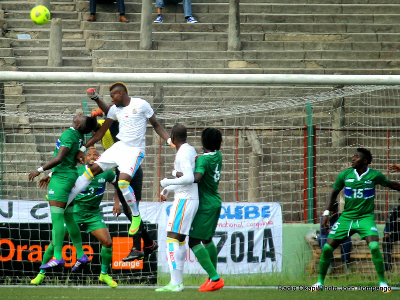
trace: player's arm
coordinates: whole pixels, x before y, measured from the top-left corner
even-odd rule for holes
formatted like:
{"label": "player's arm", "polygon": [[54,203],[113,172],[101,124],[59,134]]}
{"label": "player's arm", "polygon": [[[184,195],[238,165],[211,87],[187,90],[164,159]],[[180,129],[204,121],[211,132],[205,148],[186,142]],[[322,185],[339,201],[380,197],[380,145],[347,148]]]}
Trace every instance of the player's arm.
{"label": "player's arm", "polygon": [[52,158],[51,160],[41,167],[40,167],[36,170],[32,172],[28,175],[29,181],[32,181],[33,179],[34,178],[44,171],[51,169],[55,167],[61,163],[69,151],[70,150],[69,148],[64,146],[60,146],[57,155]]}
{"label": "player's arm", "polygon": [[182,170],[183,175],[181,177],[172,179],[165,178],[159,182],[162,187],[166,187],[170,185],[188,185],[193,183],[194,181],[194,177],[193,170],[191,169],[185,169],[187,170]]}
{"label": "player's arm", "polygon": [[387,187],[391,188],[391,189],[400,191],[400,182],[393,181],[389,181],[387,184]]}
{"label": "player's arm", "polygon": [[111,126],[114,121],[113,119],[109,118],[107,118],[104,122],[103,124],[97,132],[86,142],[85,147],[88,148],[91,146],[92,146],[97,142],[102,139],[106,132]]}
{"label": "player's arm", "polygon": [[173,143],[171,142],[169,134],[166,131],[158,122],[156,119],[155,114],[153,114],[149,119],[150,122],[152,126],[158,135],[166,141],[170,146],[175,147]]}
{"label": "player's arm", "polygon": [[325,209],[323,214],[323,218],[321,222],[321,226],[326,230],[327,230],[329,222],[329,219],[330,211],[336,201],[338,194],[339,196],[340,190],[333,188],[329,196]]}
{"label": "player's arm", "polygon": [[109,108],[114,104],[109,104],[105,103],[102,99],[100,99],[96,89],[94,88],[88,88],[86,92],[87,96],[92,100],[95,101],[98,106],[103,112],[106,116],[109,110]]}

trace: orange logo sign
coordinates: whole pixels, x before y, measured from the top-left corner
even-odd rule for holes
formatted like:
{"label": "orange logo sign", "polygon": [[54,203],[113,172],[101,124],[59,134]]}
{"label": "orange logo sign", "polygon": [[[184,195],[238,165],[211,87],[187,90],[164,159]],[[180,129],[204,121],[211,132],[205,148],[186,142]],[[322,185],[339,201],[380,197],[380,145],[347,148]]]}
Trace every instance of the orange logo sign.
{"label": "orange logo sign", "polygon": [[[127,256],[130,252],[133,245],[133,238],[129,237],[113,237],[113,250],[112,265],[112,269],[143,269],[143,260],[136,260],[128,262],[121,261],[123,258]],[[141,244],[143,250],[143,241],[142,239]]]}

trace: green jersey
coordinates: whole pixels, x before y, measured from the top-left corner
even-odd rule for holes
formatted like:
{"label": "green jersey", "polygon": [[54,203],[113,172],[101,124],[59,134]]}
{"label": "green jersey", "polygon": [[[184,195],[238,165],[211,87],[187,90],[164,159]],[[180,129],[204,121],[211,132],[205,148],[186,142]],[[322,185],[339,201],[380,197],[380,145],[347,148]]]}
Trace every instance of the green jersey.
{"label": "green jersey", "polygon": [[218,191],[218,187],[220,180],[222,165],[222,155],[219,150],[214,152],[206,153],[203,155],[198,157],[196,161],[195,168],[195,173],[197,172],[203,174],[201,180],[198,184],[199,198],[199,210],[218,207],[221,207],[221,198]]}
{"label": "green jersey", "polygon": [[342,216],[352,219],[361,219],[365,217],[369,217],[374,215],[374,210],[375,186],[380,185],[386,187],[389,181],[380,171],[368,168],[366,172],[360,175],[357,173],[356,169],[351,168],[341,172],[333,186],[334,189],[339,190],[344,188],[345,204]]}
{"label": "green jersey", "polygon": [[[94,178],[84,191],[83,191],[76,196],[74,200],[74,212],[77,212],[81,214],[99,214],[100,210],[99,207],[104,195],[106,184],[107,182],[114,183],[116,179],[116,175],[112,170],[108,170],[95,176]],[[78,174],[81,175],[85,172],[87,166],[83,165],[78,168]]]}
{"label": "green jersey", "polygon": [[53,172],[68,173],[76,173],[77,171],[75,157],[83,143],[84,138],[83,134],[71,127],[63,132],[57,142],[56,147],[54,151],[53,158],[57,155],[61,146],[69,148],[69,152],[67,153],[65,157],[60,164],[53,168]]}

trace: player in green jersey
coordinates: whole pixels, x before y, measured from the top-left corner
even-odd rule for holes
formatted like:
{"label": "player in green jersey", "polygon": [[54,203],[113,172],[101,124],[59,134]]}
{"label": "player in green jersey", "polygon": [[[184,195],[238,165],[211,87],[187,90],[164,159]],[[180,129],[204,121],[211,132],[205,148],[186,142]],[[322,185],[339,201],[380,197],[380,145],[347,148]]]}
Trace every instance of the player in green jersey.
{"label": "player in green jersey", "polygon": [[206,128],[202,133],[201,140],[204,154],[198,157],[196,161],[194,175],[195,179],[194,182],[198,183],[199,201],[199,206],[193,221],[189,235],[189,246],[192,250],[200,264],[209,276],[205,283],[201,285],[199,291],[212,291],[220,289],[224,286],[224,282],[219,276],[216,270],[217,266],[217,249],[212,239],[215,233],[220,214],[222,202],[218,190],[220,180],[222,165],[222,155],[220,151],[222,140],[222,134],[217,128]]}
{"label": "player in green jersey", "polygon": [[81,235],[79,227],[75,221],[73,215],[73,203],[66,208],[69,194],[78,176],[75,157],[83,143],[84,139],[84,134],[88,134],[95,128],[97,123],[95,118],[85,116],[81,114],[77,114],[73,119],[73,123],[71,127],[62,133],[57,142],[52,159],[44,165],[27,175],[30,182],[41,173],[46,170],[53,169],[53,177],[49,185],[48,197],[49,201],[53,228],[52,229],[52,235],[54,246],[54,254],[55,258],[39,268],[44,269],[66,265],[62,256],[62,250],[64,234],[64,221],[66,225],[72,241],[77,251],[78,261],[83,264],[88,263],[88,257],[83,253]]}
{"label": "player in green jersey", "polygon": [[342,171],[337,178],[335,182],[323,215],[322,225],[324,229],[329,221],[329,215],[339,193],[344,187],[345,204],[343,212],[337,221],[332,227],[329,233],[327,241],[323,248],[319,265],[319,279],[317,283],[313,285],[313,291],[321,291],[324,287],[324,280],[331,261],[332,254],[335,249],[349,237],[355,233],[359,233],[360,237],[365,239],[371,251],[373,263],[378,274],[381,291],[390,293],[391,289],[385,281],[383,257],[379,248],[379,237],[377,228],[375,222],[374,208],[375,186],[378,185],[400,191],[400,183],[388,180],[381,172],[369,168],[372,158],[371,152],[363,148],[358,148],[351,161],[352,168]]}
{"label": "player in green jersey", "polygon": [[[79,194],[74,200],[74,217],[76,222],[83,225],[87,232],[92,234],[102,244],[101,253],[101,272],[99,280],[106,283],[113,288],[119,286],[108,273],[109,267],[112,260],[112,240],[108,229],[101,216],[99,207],[104,195],[106,183],[108,182],[115,185],[116,181],[116,175],[111,169],[96,176],[87,188]],[[87,151],[85,159],[87,164],[78,168],[78,174],[83,174],[84,171],[94,163],[99,156],[99,154],[95,148],[91,148]],[[43,258],[42,265],[46,264],[51,258],[54,252],[54,248],[51,243],[46,250]],[[35,285],[41,284],[44,279],[46,270],[41,268],[40,273],[30,282]],[[40,180],[38,184],[42,188],[47,187],[51,177],[47,176]],[[119,203],[117,195],[115,196],[116,203]]]}

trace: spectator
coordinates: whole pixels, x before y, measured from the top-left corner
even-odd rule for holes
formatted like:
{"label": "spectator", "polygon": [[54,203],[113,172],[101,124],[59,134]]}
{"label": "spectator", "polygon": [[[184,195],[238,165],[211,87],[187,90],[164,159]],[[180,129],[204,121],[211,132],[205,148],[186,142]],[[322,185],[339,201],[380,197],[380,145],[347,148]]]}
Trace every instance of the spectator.
{"label": "spectator", "polygon": [[187,20],[187,23],[197,23],[197,19],[196,21],[192,16],[191,0],[156,0],[155,8],[156,7],[157,8],[157,12],[158,16],[154,22],[157,23],[162,23],[163,21],[161,14],[162,14],[162,10],[164,7],[164,3],[167,4],[175,4],[179,3],[183,1],[183,6],[185,19]]}
{"label": "spectator", "polygon": [[400,210],[400,198],[397,200],[399,201],[398,205],[394,207],[389,211],[388,216],[385,222],[384,235],[382,246],[383,253],[384,259],[385,271],[390,271],[392,267],[392,258],[391,256],[393,243],[400,240],[400,232],[399,234],[400,226],[399,212]]}
{"label": "spectator", "polygon": [[[327,240],[330,230],[333,225],[338,219],[340,215],[338,212],[338,203],[336,202],[332,209],[331,213],[329,217],[329,227],[324,228],[322,224],[323,216],[321,216],[320,221],[320,234],[317,239],[321,249],[322,250]],[[350,261],[350,255],[352,244],[351,236],[341,245],[341,259],[344,269],[346,273],[350,273],[349,265]],[[329,267],[328,272],[330,272],[334,266],[334,258],[332,253],[331,267]]]}
{"label": "spectator", "polygon": [[96,15],[95,17],[96,11],[97,2],[102,3],[109,3],[116,2],[117,4],[120,15],[120,22],[128,23],[130,21],[126,19],[125,14],[125,9],[124,0],[90,0],[90,13],[91,15],[87,21],[92,22],[96,21]]}

